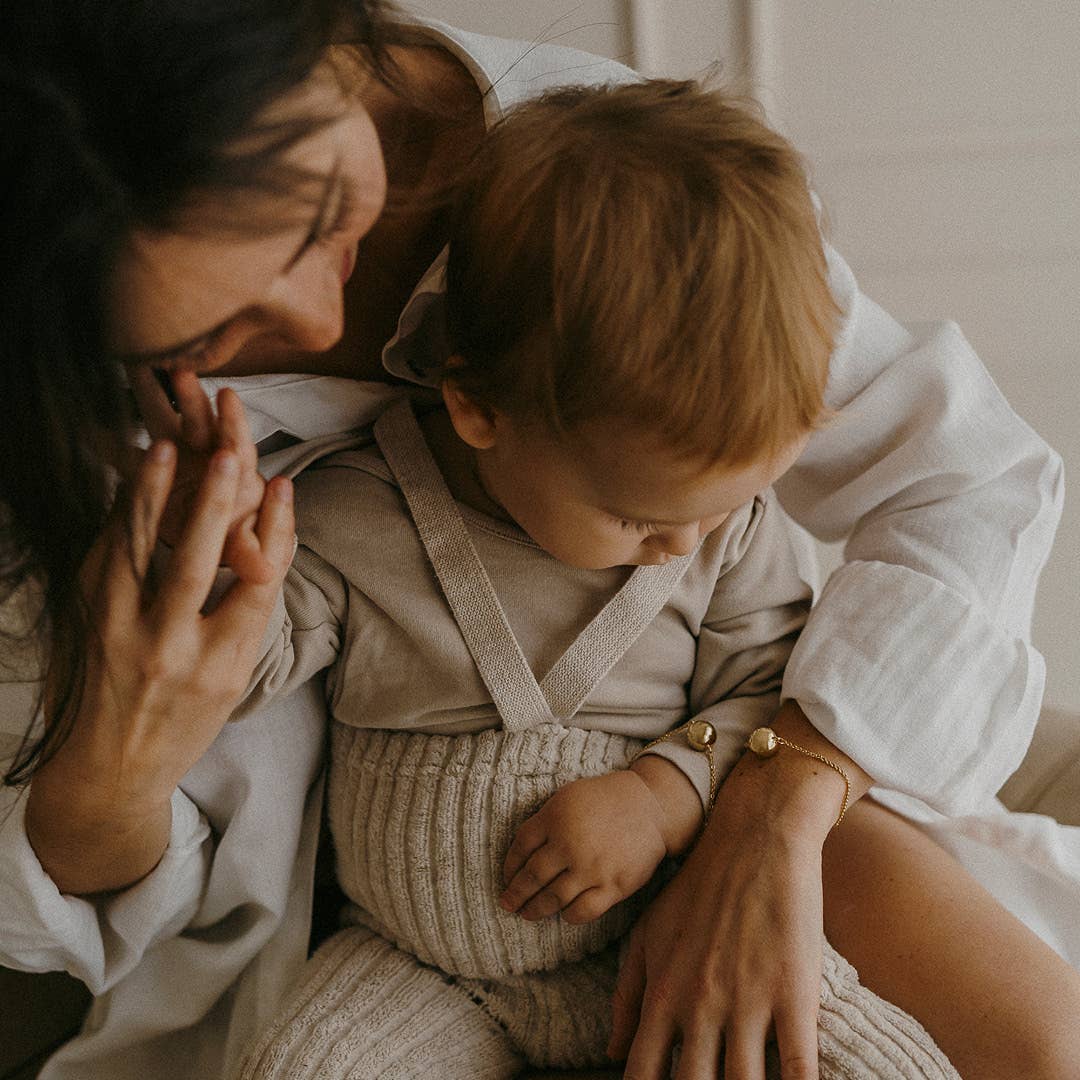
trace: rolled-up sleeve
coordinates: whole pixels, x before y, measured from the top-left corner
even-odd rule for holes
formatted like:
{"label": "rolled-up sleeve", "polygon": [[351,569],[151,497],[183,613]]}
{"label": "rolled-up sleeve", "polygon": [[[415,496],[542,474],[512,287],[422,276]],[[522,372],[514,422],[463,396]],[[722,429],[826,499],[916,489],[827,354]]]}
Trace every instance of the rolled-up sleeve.
{"label": "rolled-up sleeve", "polygon": [[828,404],[837,412],[827,427],[815,434],[799,462],[775,487],[786,510],[821,540],[845,539],[844,564],[831,576],[786,667],[782,696],[798,701],[815,727],[884,786],[904,791],[946,811],[959,812],[1000,787],[1022,758],[1037,718],[1046,669],[1029,636],[1035,589],[1061,513],[1063,478],[1060,458],[1014,413],[955,324],[904,328],[859,292],[848,267],[830,251],[831,282],[846,316],[830,370]]}
{"label": "rolled-up sleeve", "polygon": [[118,982],[138,964],[146,950],[158,940],[178,933],[191,919],[198,909],[213,853],[211,830],[196,806],[178,789],[172,798],[172,827],[168,847],[154,870],[136,884],[119,893],[101,898],[82,898],[61,893],[40,864],[26,836],[24,819],[26,795],[5,788],[0,816],[0,960],[6,966],[33,972],[64,970],[83,981],[93,994],[100,994]]}
{"label": "rolled-up sleeve", "polygon": [[[213,833],[196,804],[179,788],[173,793],[171,831],[168,846],[153,871],[127,890],[98,897],[77,897],[62,893],[41,865],[26,834],[25,815],[29,787],[0,787],[0,964],[31,972],[64,970],[80,979],[98,995],[132,971],[148,948],[163,937],[177,933],[192,917],[200,903],[213,854]],[[0,663],[0,771],[6,771],[21,749],[24,733],[31,727],[40,694],[40,647],[28,631],[35,625],[38,597],[29,583],[6,599],[0,610],[0,627],[4,648]]]}

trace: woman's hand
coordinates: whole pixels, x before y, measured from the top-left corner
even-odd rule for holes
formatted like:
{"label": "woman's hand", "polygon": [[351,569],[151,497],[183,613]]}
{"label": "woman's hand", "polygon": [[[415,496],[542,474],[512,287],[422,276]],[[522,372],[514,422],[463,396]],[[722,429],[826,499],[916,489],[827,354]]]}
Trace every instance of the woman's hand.
{"label": "woman's hand", "polygon": [[[776,1037],[784,1080],[817,1080],[817,1026],[823,933],[821,869],[821,847],[840,805],[844,782],[834,773],[794,750],[765,761],[746,755],[721,786],[708,827],[681,870],[646,911],[632,933],[615,992],[610,1055],[626,1059],[626,1080],[666,1080],[674,1046],[681,1043],[676,1080],[765,1080],[765,1040]],[[842,762],[852,778],[852,796],[859,797],[871,780],[818,735],[795,707],[773,725],[787,738]]]}
{"label": "woman's hand", "polygon": [[232,518],[223,549],[222,562],[249,581],[270,581],[275,569],[263,558],[255,527],[266,485],[257,469],[258,456],[241,402],[234,392],[225,388],[217,397],[217,413],[194,372],[186,371],[173,372],[171,382],[177,406],[173,408],[153,373],[146,367],[130,370],[130,381],[146,426],[152,438],[173,441],[178,447],[178,460],[170,496],[161,520],[158,538],[172,547],[176,544],[211,459],[217,450],[230,450],[239,462],[239,477]]}
{"label": "woman's hand", "polygon": [[69,737],[33,777],[27,809],[27,832],[41,863],[63,892],[86,893],[122,888],[152,870],[168,843],[171,798],[177,783],[213,742],[246,687],[262,642],[262,636],[293,549],[294,526],[289,481],[278,478],[268,486],[251,531],[258,548],[256,562],[272,568],[267,580],[245,578],[242,568],[211,614],[202,612],[236,516],[242,462],[231,448],[216,450],[194,495],[167,569],[150,588],[150,560],[171,490],[176,464],[176,448],[159,440],[144,457],[127,491],[121,493],[107,528],[87,558],[80,578],[91,630],[85,645],[85,679]]}

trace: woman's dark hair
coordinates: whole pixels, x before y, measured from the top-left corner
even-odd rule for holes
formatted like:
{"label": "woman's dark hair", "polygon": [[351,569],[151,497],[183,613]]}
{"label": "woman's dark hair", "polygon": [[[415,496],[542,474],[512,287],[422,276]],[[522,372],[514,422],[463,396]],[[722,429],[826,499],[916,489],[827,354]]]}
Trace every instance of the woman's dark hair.
{"label": "woman's dark hair", "polygon": [[133,419],[119,365],[110,352],[106,331],[106,291],[119,248],[135,227],[167,228],[176,223],[192,195],[287,189],[297,178],[283,163],[281,152],[326,121],[316,116],[260,127],[259,116],[270,103],[301,83],[333,43],[355,46],[371,72],[389,78],[385,47],[388,8],[379,0],[5,0],[0,41],[0,173],[4,200],[0,215],[0,545],[0,603],[31,578],[42,584],[44,601],[34,633],[48,645],[49,707],[43,734],[27,741],[4,779],[7,784],[23,783],[62,742],[81,694],[83,646],[89,627],[77,585],[79,569],[104,524],[112,496],[111,463],[129,435]]}

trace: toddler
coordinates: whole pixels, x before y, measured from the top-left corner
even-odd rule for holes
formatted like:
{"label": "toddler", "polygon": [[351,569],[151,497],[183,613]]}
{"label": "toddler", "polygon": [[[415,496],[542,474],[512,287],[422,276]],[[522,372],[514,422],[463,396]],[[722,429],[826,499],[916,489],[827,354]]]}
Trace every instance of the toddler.
{"label": "toddler", "polygon": [[[295,995],[247,1058],[243,1077],[511,1077],[524,1066],[602,1065],[619,945],[664,861],[688,848],[750,732],[776,714],[783,668],[812,600],[786,521],[769,490],[826,415],[823,396],[836,321],[814,209],[796,153],[745,109],[694,84],[656,81],[612,89],[565,89],[522,107],[488,136],[457,208],[447,264],[445,334],[413,335],[417,371],[441,363],[440,392],[402,392],[352,448],[319,460],[296,480],[299,545],[246,707],[326,669],[332,725],[328,807],[340,883],[351,902],[345,927],[314,956]],[[955,1075],[919,1026],[860,987],[851,968],[827,948],[822,1008],[822,1076],[847,1075],[865,1061],[891,1061],[889,1076]]]}

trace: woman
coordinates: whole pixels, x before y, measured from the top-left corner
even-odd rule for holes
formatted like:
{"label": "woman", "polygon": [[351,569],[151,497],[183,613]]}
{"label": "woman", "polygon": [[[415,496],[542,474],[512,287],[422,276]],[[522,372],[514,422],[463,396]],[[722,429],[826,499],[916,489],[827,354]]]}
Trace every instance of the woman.
{"label": "woman", "polygon": [[[274,481],[259,508],[237,487],[233,447],[203,447],[215,462],[183,521],[161,523],[177,551],[157,581],[148,563],[176,460],[165,439],[133,467],[123,451],[130,411],[112,360],[122,359],[145,401],[150,370],[380,378],[383,345],[437,310],[438,291],[424,274],[443,246],[440,188],[503,108],[556,82],[628,79],[625,69],[563,50],[492,41],[436,27],[396,30],[377,5],[332,0],[125,4],[110,0],[64,4],[15,2],[3,51],[5,250],[16,254],[3,299],[2,373],[10,417],[0,494],[10,513],[8,630],[35,628],[34,580],[42,580],[49,646],[43,727],[18,749],[11,779],[34,778],[26,798],[7,790],[3,835],[3,960],[30,969],[68,968],[100,994],[84,1035],[57,1054],[45,1076],[219,1075],[269,1014],[304,956],[307,888],[318,820],[318,688],[252,722],[227,727],[292,545],[287,481]],[[844,264],[833,258],[833,286],[847,317],[829,395],[847,422],[817,437],[780,491],[788,509],[821,536],[855,535],[792,661],[777,732],[842,764],[858,797],[874,778],[953,813],[980,807],[1020,759],[1037,712],[1043,669],[1026,639],[1032,592],[1059,511],[1059,461],[1007,408],[963,340],[948,326],[916,339],[859,294]],[[822,848],[839,803],[838,778],[790,755],[733,772],[703,842],[636,931],[616,1006],[615,1050],[630,1054],[627,1076],[661,1076],[674,1040],[683,1042],[681,1076],[714,1077],[721,1038],[727,1043],[727,1076],[761,1076],[763,1039],[773,1022],[787,1076],[813,1076],[824,850],[825,926],[841,950],[893,1001],[926,991],[919,979],[972,961],[941,935],[955,912],[929,918],[912,947],[911,980],[891,983],[865,908],[883,899],[850,857],[855,843],[900,880],[938,858],[937,879],[1017,945],[1016,971],[1055,972],[1044,1030],[1011,1033],[1013,1075],[1047,1075],[1073,1038],[1061,1014],[1078,995],[1059,963],[908,824],[864,802]],[[323,448],[364,416],[375,392],[361,384],[280,378],[248,384],[262,449],[296,468],[289,443],[319,439]],[[0,714],[16,745],[39,689],[33,648],[13,656]],[[238,579],[201,615],[223,550]],[[941,979],[939,1043],[964,1018]],[[884,928],[910,923],[910,895],[881,908]],[[110,465],[132,477],[109,516]],[[1006,998],[1003,974],[984,961],[986,985]],[[252,511],[250,522],[229,534],[236,507]]]}

